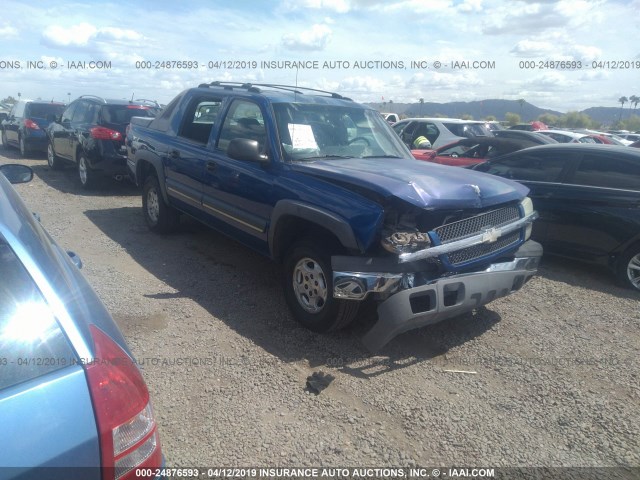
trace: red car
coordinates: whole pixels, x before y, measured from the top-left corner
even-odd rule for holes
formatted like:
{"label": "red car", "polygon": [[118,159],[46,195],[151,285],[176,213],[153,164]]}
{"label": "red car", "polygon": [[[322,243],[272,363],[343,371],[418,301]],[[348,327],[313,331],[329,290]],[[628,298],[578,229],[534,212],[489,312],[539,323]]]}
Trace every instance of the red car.
{"label": "red car", "polygon": [[416,159],[423,160],[446,165],[462,167],[482,163],[487,159],[492,158],[536,145],[533,141],[522,139],[501,138],[493,137],[477,137],[473,138],[465,138],[443,146],[435,150],[411,150],[411,152]]}

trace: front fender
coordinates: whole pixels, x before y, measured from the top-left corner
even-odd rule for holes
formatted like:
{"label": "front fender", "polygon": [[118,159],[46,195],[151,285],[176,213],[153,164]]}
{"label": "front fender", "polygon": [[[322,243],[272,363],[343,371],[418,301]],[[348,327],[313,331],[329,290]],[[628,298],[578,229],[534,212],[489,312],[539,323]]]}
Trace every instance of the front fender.
{"label": "front fender", "polygon": [[273,210],[268,234],[268,238],[270,253],[272,257],[277,256],[279,240],[276,237],[279,222],[286,217],[296,217],[311,222],[320,226],[331,232],[336,236],[343,246],[351,250],[358,251],[364,253],[364,248],[358,241],[354,232],[347,220],[334,213],[326,211],[314,205],[294,200],[279,200]]}

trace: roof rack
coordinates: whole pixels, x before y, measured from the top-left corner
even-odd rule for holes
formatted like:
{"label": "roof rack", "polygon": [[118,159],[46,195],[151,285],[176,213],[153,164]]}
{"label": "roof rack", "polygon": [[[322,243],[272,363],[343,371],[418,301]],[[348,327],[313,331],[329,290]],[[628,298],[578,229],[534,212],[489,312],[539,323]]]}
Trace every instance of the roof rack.
{"label": "roof rack", "polygon": [[332,98],[346,100],[353,100],[336,93],[312,88],[279,84],[271,84],[231,82],[212,81],[214,82],[200,84],[198,88],[219,87],[223,87],[224,89],[231,90],[235,87],[243,89],[255,93],[260,93],[261,89],[258,87],[263,87],[277,89],[287,91],[298,94],[305,94],[300,90],[325,94],[331,96]]}
{"label": "roof rack", "polygon": [[159,108],[160,106],[158,102],[154,100],[139,98],[141,99],[136,99],[132,101],[129,102],[131,103],[136,102],[144,104],[149,104]]}
{"label": "roof rack", "polygon": [[106,104],[107,102],[104,98],[96,95],[82,95],[78,98],[94,98],[102,101],[102,102]]}

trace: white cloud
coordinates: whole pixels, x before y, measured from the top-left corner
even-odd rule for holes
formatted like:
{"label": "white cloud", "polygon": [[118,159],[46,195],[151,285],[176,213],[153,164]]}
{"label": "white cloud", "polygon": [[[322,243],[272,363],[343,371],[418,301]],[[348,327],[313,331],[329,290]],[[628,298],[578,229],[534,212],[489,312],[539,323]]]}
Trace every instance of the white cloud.
{"label": "white cloud", "polygon": [[16,28],[9,25],[5,25],[0,27],[0,38],[10,38],[15,37],[18,35],[18,31]]}
{"label": "white cloud", "polygon": [[524,87],[536,89],[539,91],[543,91],[560,90],[575,87],[581,84],[580,82],[568,79],[567,76],[559,72],[547,72],[522,83]]}
{"label": "white cloud", "polygon": [[329,10],[338,13],[346,13],[351,10],[351,6],[349,0],[297,0],[287,0],[282,5],[285,10],[293,11],[303,9],[316,9]]}
{"label": "white cloud", "polygon": [[457,6],[457,9],[462,12],[478,12],[482,11],[482,4],[483,0],[465,0]]}
{"label": "white cloud", "polygon": [[327,25],[321,24],[315,24],[309,29],[296,34],[287,34],[282,37],[282,43],[285,48],[292,50],[300,50],[313,51],[322,50],[328,43],[332,33],[332,31]]}
{"label": "white cloud", "polygon": [[56,47],[68,47],[70,46],[83,47],[88,45],[90,40],[97,34],[97,27],[87,23],[82,23],[69,27],[65,27],[57,25],[53,25],[46,28],[42,35],[42,40],[46,45]]}
{"label": "white cloud", "polygon": [[512,48],[510,52],[515,55],[521,57],[545,57],[557,51],[557,45],[551,44],[553,43],[537,40],[521,40]]}
{"label": "white cloud", "polygon": [[116,44],[129,44],[134,43],[143,39],[143,35],[133,30],[110,27],[99,28],[89,23],[84,22],[72,26],[50,25],[42,32],[42,43],[48,46],[56,48],[70,48],[88,50],[104,50],[104,46]]}

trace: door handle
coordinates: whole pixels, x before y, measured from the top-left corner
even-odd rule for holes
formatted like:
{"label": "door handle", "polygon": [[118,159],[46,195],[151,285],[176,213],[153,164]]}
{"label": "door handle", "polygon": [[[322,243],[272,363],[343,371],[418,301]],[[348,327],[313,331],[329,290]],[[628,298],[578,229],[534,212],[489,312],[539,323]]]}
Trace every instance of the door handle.
{"label": "door handle", "polygon": [[210,172],[214,172],[216,170],[217,166],[218,165],[214,162],[207,162],[206,166],[206,170]]}
{"label": "door handle", "polygon": [[178,150],[174,149],[169,151],[169,157],[175,159],[179,158],[180,157],[180,153]]}

